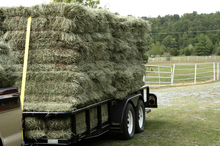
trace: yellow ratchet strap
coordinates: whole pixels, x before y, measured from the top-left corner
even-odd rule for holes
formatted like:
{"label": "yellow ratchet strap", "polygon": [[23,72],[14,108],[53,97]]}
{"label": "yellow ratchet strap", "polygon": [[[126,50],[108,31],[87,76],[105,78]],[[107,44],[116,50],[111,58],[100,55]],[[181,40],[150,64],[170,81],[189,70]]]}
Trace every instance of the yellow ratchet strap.
{"label": "yellow ratchet strap", "polygon": [[21,104],[21,108],[23,112],[23,106],[25,94],[26,77],[27,68],[28,56],[29,45],[30,37],[30,35],[31,21],[31,17],[29,17],[27,23],[27,29],[26,36],[25,51],[24,59],[23,70],[22,82],[21,91],[21,98],[20,96]]}

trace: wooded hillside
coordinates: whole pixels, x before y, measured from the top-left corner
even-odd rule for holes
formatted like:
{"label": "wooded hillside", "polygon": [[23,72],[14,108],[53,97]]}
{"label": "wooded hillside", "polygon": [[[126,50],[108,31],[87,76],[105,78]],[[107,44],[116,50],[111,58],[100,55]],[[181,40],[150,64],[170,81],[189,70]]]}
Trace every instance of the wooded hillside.
{"label": "wooded hillside", "polygon": [[181,55],[200,55],[198,56],[205,55],[209,55],[213,54],[220,55],[220,12],[213,13],[209,14],[198,14],[194,11],[193,13],[187,13],[180,17],[178,14],[171,15],[167,15],[163,17],[158,16],[157,18],[152,18],[142,17],[143,19],[148,20],[152,23],[152,30],[151,37],[148,38],[148,55],[161,55],[165,52],[169,53],[174,56]]}

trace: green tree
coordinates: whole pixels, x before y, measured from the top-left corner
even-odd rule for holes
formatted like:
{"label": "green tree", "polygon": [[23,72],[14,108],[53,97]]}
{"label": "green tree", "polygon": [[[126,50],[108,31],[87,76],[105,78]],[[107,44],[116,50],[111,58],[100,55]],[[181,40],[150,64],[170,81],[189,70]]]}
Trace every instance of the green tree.
{"label": "green tree", "polygon": [[143,55],[143,59],[144,63],[148,63],[148,57],[147,53],[144,53]]}
{"label": "green tree", "polygon": [[191,44],[186,47],[189,49],[190,53],[190,55],[194,54],[195,56],[195,49],[193,45]]}
{"label": "green tree", "polygon": [[165,47],[169,47],[170,49],[172,37],[173,36],[169,35],[167,36],[163,39],[162,43]]}
{"label": "green tree", "polygon": [[172,48],[176,48],[177,47],[177,43],[175,38],[172,38],[171,41],[171,45],[170,43],[171,47]]}
{"label": "green tree", "polygon": [[[156,44],[156,41],[159,41],[162,46],[163,44],[166,48],[165,50],[167,53],[171,51],[172,48],[176,48],[178,49],[180,53],[185,51],[184,47],[185,48],[191,44],[198,47],[198,43],[203,46],[205,44],[201,44],[202,43],[198,39],[202,32],[207,37],[205,45],[205,47],[209,52],[204,54],[217,54],[218,52],[217,48],[219,47],[220,35],[219,31],[220,27],[220,12],[213,13],[209,14],[199,14],[195,11],[192,13],[187,13],[180,17],[177,15],[167,15],[163,17],[161,16],[156,17],[158,18],[142,17],[142,18],[151,22],[152,23],[152,27],[151,36],[153,41],[152,43]],[[191,50],[189,49],[191,53],[192,54],[196,55],[195,49]],[[171,39],[175,39],[176,43],[175,43],[171,45]],[[209,30],[214,30],[212,31],[207,31]]]}
{"label": "green tree", "polygon": [[173,48],[170,50],[170,54],[174,56],[178,56],[179,54],[179,52],[177,48]]}
{"label": "green tree", "polygon": [[67,2],[65,3],[77,2],[81,3],[86,6],[89,7],[94,8],[98,8],[99,3],[100,5],[100,0],[52,0],[55,2]]}
{"label": "green tree", "polygon": [[190,56],[191,54],[191,53],[188,47],[186,48],[184,54],[185,52],[185,56]]}
{"label": "green tree", "polygon": [[164,47],[165,46],[161,45],[160,44],[157,40],[156,44],[152,43],[150,46],[150,49],[148,53],[150,55],[162,55],[164,52]]}
{"label": "green tree", "polygon": [[209,49],[209,54],[212,53],[213,49],[213,43],[211,39],[207,36],[206,37],[206,46],[208,51]]}
{"label": "green tree", "polygon": [[203,34],[202,34],[197,37],[198,43],[195,44],[195,47],[197,55],[201,56],[204,55],[209,55],[210,51],[208,47],[206,46],[207,44],[207,39],[205,35]]}

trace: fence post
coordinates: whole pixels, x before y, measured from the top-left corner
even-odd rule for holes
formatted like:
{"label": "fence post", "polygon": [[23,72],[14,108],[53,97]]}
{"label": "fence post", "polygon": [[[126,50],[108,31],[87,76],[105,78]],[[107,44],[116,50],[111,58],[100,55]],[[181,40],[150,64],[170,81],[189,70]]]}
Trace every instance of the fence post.
{"label": "fence post", "polygon": [[188,62],[189,60],[189,55],[188,57]]}
{"label": "fence post", "polygon": [[196,74],[197,68],[197,64],[195,64],[195,73],[194,80],[194,84],[196,84]]}
{"label": "fence post", "polygon": [[217,80],[219,80],[219,63],[217,63]]}
{"label": "fence post", "polygon": [[172,71],[173,73],[172,68],[173,67],[170,67],[171,71],[171,85],[173,85],[173,80],[172,82],[173,76]]}
{"label": "fence post", "polygon": [[[173,69],[171,81],[171,85],[173,85],[174,79],[175,68],[175,64],[173,64]],[[172,70],[171,69],[171,71],[172,71]]]}
{"label": "fence post", "polygon": [[213,66],[214,78],[214,82],[215,80],[215,62],[213,62]]}
{"label": "fence post", "polygon": [[158,65],[158,71],[159,83],[159,87],[160,85],[160,69]]}

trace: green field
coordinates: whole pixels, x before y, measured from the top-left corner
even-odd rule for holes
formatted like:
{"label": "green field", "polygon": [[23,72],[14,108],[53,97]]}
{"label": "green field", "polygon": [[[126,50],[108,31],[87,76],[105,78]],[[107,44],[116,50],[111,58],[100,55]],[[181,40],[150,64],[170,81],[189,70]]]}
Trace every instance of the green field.
{"label": "green field", "polygon": [[175,63],[182,62],[194,63],[195,62],[220,62],[220,56],[174,56],[170,57],[157,57],[153,58],[149,57],[148,62],[151,63],[157,63],[161,62],[161,63],[165,62],[166,63],[170,62],[174,63],[175,61]]}
{"label": "green field", "polygon": [[158,109],[152,109],[152,113],[146,114],[146,124],[145,131],[141,133],[135,135],[133,139],[125,141],[123,140],[119,140],[117,134],[106,134],[100,137],[88,140],[84,140],[77,145],[84,146],[88,145],[93,146],[147,146],[183,146],[187,145],[194,146],[216,146],[220,145],[220,95],[219,91],[220,85],[220,81],[197,85],[190,85],[178,87],[168,87],[152,88],[151,92],[155,93],[158,97]]}
{"label": "green field", "polygon": [[[214,76],[213,63],[203,64],[204,63],[193,62],[189,64],[188,62],[177,63],[173,62],[165,62],[161,63],[149,63],[145,64],[150,66],[147,66],[146,67],[146,78],[145,80],[147,85],[171,85],[171,69],[173,72],[174,66],[173,64],[175,64],[174,77],[173,84],[175,85],[190,84],[194,84],[195,80],[195,64],[197,64],[196,69],[196,83],[200,83],[209,82],[214,80]],[[215,79],[217,79],[217,64],[215,64]],[[151,66],[152,65],[157,65],[155,66]],[[168,67],[163,67],[163,66],[167,66]],[[161,84],[157,83],[160,82],[161,82]],[[160,66],[159,68],[156,66]]]}

